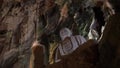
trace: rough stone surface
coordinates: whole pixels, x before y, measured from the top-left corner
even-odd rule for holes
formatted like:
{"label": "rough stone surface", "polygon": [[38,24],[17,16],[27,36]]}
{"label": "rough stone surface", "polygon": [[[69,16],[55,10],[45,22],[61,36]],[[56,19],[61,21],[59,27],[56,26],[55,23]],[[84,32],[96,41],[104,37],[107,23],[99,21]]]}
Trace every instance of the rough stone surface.
{"label": "rough stone surface", "polygon": [[[43,8],[43,6],[45,4],[39,4],[39,1],[41,2],[42,0],[0,0],[0,68],[29,68],[30,59],[31,53],[31,46],[33,41],[35,37],[35,22],[39,23],[39,17],[40,15],[45,13],[45,11],[49,11],[49,7],[51,7],[51,3],[47,2],[50,4],[44,8],[48,8],[47,10]],[[96,45],[96,42],[92,41],[89,41],[84,44],[85,45],[78,48],[78,49],[71,54],[63,57],[61,62],[56,63],[51,65],[48,65],[47,68],[120,68],[120,35],[119,37],[120,29],[120,6],[120,0],[110,0],[113,4],[117,13],[109,19],[108,24],[107,24],[101,40],[100,41],[99,45]],[[52,17],[52,12],[49,12],[51,16],[49,16],[49,22],[54,21],[54,18],[58,17],[55,20],[55,22],[57,22],[59,15],[53,16]],[[51,27],[53,26],[49,26],[48,29]],[[44,12],[39,12],[39,11],[43,11]],[[53,28],[49,29],[52,30]],[[42,7],[41,9],[39,8]],[[54,24],[53,22],[51,23]],[[48,0],[50,1],[52,0]],[[62,1],[64,0],[60,0]]]}
{"label": "rough stone surface", "polygon": [[11,0],[0,0],[0,59],[1,57],[0,62],[0,68],[27,68],[29,65],[30,56],[31,52],[31,44],[34,38],[34,22],[36,18],[36,10],[33,10],[37,7],[34,5],[33,6],[33,2],[24,2],[23,4],[22,0],[13,0],[15,1]]}
{"label": "rough stone surface", "polygon": [[120,66],[120,62],[119,61],[120,57],[119,53],[120,47],[120,42],[119,44],[120,40],[120,35],[119,37],[120,29],[120,13],[116,13],[115,15],[110,18],[108,24],[107,24],[102,38],[99,44],[100,59],[99,67],[102,68],[119,68]]}
{"label": "rough stone surface", "polygon": [[6,52],[3,56],[2,60],[1,61],[1,68],[12,68],[12,67],[14,64],[18,59],[18,50],[16,49],[11,49],[10,51]]}

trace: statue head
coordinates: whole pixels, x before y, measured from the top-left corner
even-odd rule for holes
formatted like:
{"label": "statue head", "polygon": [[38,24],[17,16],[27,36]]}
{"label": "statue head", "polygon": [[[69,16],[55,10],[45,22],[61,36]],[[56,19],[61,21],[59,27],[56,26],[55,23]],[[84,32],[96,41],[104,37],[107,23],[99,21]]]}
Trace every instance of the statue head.
{"label": "statue head", "polygon": [[60,36],[62,40],[63,40],[68,37],[72,36],[72,34],[71,30],[67,28],[64,28],[60,30]]}

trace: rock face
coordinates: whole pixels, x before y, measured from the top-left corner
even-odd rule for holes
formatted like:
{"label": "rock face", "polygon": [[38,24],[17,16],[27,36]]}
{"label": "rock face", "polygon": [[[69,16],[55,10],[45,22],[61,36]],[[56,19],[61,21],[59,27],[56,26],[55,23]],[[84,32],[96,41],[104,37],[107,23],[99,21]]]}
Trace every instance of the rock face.
{"label": "rock face", "polygon": [[[31,51],[31,46],[34,39],[35,41],[35,22],[40,23],[39,25],[41,25],[41,23],[39,18],[41,14],[44,14],[44,11],[49,11],[50,15],[48,20],[53,22],[55,17],[55,22],[58,22],[59,12],[56,16],[52,15],[52,11],[48,9],[47,10],[46,10],[41,6],[44,6],[44,4],[40,2],[44,2],[44,0],[0,0],[0,68],[29,68],[30,59]],[[110,18],[103,34],[102,38],[98,44],[100,45],[98,45],[93,41],[89,41],[75,51],[71,54],[63,57],[61,62],[46,66],[48,67],[46,68],[120,68],[120,42],[120,35],[119,37],[120,29],[120,6],[120,0],[110,0],[113,5],[114,7],[115,5],[116,15],[115,15],[111,17]],[[52,4],[48,2],[49,5],[46,7],[49,8],[51,5]],[[89,15],[90,14],[86,15],[83,14],[83,18],[85,15],[85,17]],[[62,1],[64,0],[60,0],[60,2]],[[48,28],[52,27],[53,26],[51,26]],[[54,29],[52,28],[49,30]],[[88,10],[87,10],[88,12],[90,11]],[[53,0],[48,0],[51,1]],[[45,24],[47,23],[42,23]],[[73,0],[75,1],[77,0]],[[57,16],[57,20],[56,18]]]}
{"label": "rock face", "polygon": [[100,57],[99,61],[100,59],[99,63],[98,68],[120,68],[120,60],[119,62],[120,58],[120,54],[119,56],[120,52],[120,34],[119,36],[120,30],[120,11],[119,7],[120,9],[120,4],[117,3],[120,2],[119,0],[111,0],[111,2],[113,5],[115,9],[116,13],[116,14],[111,17],[110,18],[108,21],[108,22],[104,31],[103,36],[99,44],[99,52],[100,54],[99,59]]}
{"label": "rock face", "polygon": [[106,28],[104,32],[103,37],[100,42],[99,44],[100,58],[100,63],[99,67],[102,68],[119,68],[120,66],[120,61],[119,63],[120,57],[119,52],[120,54],[119,50],[120,52],[120,42],[119,44],[120,40],[120,35],[119,37],[120,29],[120,13],[116,13],[115,15],[111,17],[107,25],[106,24]]}
{"label": "rock face", "polygon": [[18,50],[16,49],[11,49],[10,51],[6,52],[5,53],[3,56],[1,63],[1,68],[7,68],[12,67],[15,62],[16,64],[16,62],[18,59]]}
{"label": "rock face", "polygon": [[34,5],[33,6],[34,2],[32,1],[28,1],[24,2],[21,0],[0,0],[0,68],[28,68],[29,64],[29,62],[31,50],[30,51],[31,44],[34,38],[34,22],[36,18],[36,10],[33,10],[37,7]]}

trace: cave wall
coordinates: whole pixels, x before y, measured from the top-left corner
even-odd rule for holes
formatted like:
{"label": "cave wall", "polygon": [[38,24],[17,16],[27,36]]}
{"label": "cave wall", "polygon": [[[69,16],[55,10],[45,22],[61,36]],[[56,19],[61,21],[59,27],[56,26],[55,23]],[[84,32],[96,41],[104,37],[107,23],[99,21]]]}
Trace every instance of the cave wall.
{"label": "cave wall", "polygon": [[120,30],[120,11],[119,7],[120,9],[120,3],[119,5],[120,1],[120,0],[110,0],[111,3],[114,7],[116,13],[114,14],[116,15],[111,16],[110,19],[109,18],[107,25],[106,23],[106,27],[103,33],[103,36],[99,43],[99,52],[100,54],[99,59],[99,63],[98,68],[120,68],[120,34],[119,36]]}
{"label": "cave wall", "polygon": [[[30,56],[31,52],[31,48],[32,42],[34,39],[34,35],[35,25],[34,23],[39,21],[39,13],[37,12],[38,6],[38,4],[39,0],[19,0],[0,0],[0,68],[28,68],[29,66]],[[107,25],[106,26],[105,31],[104,31],[102,39],[100,40],[99,47],[99,55],[100,53],[98,64],[98,68],[120,68],[120,48],[120,43],[119,45],[120,39],[120,35],[119,37],[120,29],[120,17],[119,6],[120,0],[111,0],[111,3],[113,3],[115,7],[116,12],[117,12],[114,16],[110,17],[110,18]],[[70,59],[71,63],[72,61],[70,58],[66,59],[66,60]],[[70,62],[68,62],[69,63],[70,65]],[[76,62],[76,59],[75,60]]]}
{"label": "cave wall", "polygon": [[100,58],[99,56],[100,60],[100,64],[99,67],[102,68],[119,68],[120,66],[120,60],[119,62],[120,58],[120,54],[119,56],[120,52],[120,34],[119,36],[120,30],[120,13],[116,13],[114,16],[110,17],[110,18],[107,25],[106,26],[102,39],[100,41],[99,46]]}
{"label": "cave wall", "polygon": [[34,39],[34,32],[35,26],[34,22],[36,21],[37,17],[36,9],[37,5],[33,3],[35,3],[35,2],[31,0],[32,1],[22,0],[0,0],[0,68],[28,68],[29,64],[30,57],[31,51],[31,46],[32,42]]}

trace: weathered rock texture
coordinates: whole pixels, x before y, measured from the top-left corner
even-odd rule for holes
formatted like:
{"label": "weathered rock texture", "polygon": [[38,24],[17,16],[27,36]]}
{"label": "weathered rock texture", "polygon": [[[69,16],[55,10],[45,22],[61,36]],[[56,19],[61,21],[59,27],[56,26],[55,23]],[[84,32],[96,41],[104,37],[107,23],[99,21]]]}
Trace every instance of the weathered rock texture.
{"label": "weathered rock texture", "polygon": [[109,18],[111,19],[108,20],[108,24],[106,26],[105,30],[103,34],[103,36],[99,44],[99,54],[100,52],[99,61],[100,59],[99,63],[98,68],[120,68],[120,54],[119,56],[120,52],[120,34],[119,36],[120,30],[120,8],[119,10],[120,6],[120,3],[119,5],[120,1],[118,0],[111,0],[116,12],[116,14]]}
{"label": "weathered rock texture", "polygon": [[120,54],[119,56],[120,52],[120,34],[119,36],[120,30],[120,13],[116,13],[116,15],[112,16],[109,21],[109,22],[106,26],[106,28],[104,32],[103,37],[100,42],[99,46],[100,58],[100,63],[99,67],[102,68],[119,68],[120,66],[120,60],[119,62],[120,58]]}
{"label": "weathered rock texture", "polygon": [[[48,3],[47,10],[43,9],[45,8],[38,8],[40,7],[44,5],[45,4],[40,4],[41,1],[45,1],[43,0],[0,0],[0,68],[29,68],[32,41],[34,40],[35,30],[35,23],[38,22],[39,22],[39,16],[41,13],[44,14],[44,11],[48,11],[50,6],[51,6],[51,2],[50,4],[48,0]],[[96,45],[95,46],[93,41],[90,42],[88,41],[89,44],[85,43],[85,46],[78,48],[76,51],[69,55],[62,58],[63,60],[60,62],[52,65],[48,65],[48,68],[89,68],[96,68],[94,67],[101,68],[120,68],[120,35],[119,37],[120,29],[120,8],[120,0],[111,0],[111,1],[114,5],[117,13],[109,19],[109,21],[107,25],[106,26],[102,39],[101,39],[99,44],[97,48]],[[54,20],[54,16],[52,17],[51,16],[48,18],[51,18],[53,22]],[[59,20],[57,19],[55,19],[55,20]],[[50,14],[51,15],[52,11]],[[98,59],[99,56],[99,61]],[[73,0],[75,1],[77,0]],[[99,52],[98,50],[99,48]]]}
{"label": "weathered rock texture", "polygon": [[36,4],[35,6],[34,1],[29,1],[23,0],[25,1],[19,0],[0,0],[0,68],[28,68],[29,64],[30,55],[31,51],[30,53],[31,49],[30,51],[31,44],[34,38],[34,21],[36,21]]}

